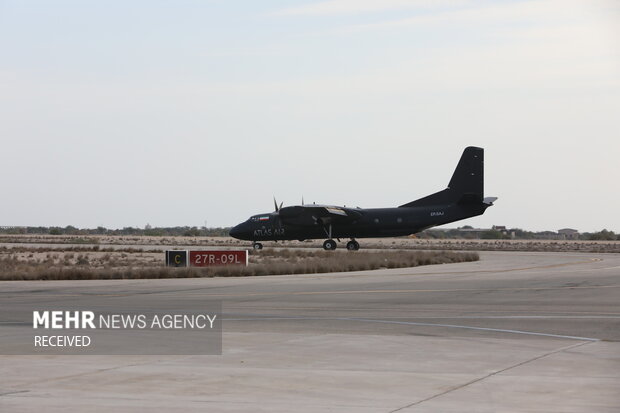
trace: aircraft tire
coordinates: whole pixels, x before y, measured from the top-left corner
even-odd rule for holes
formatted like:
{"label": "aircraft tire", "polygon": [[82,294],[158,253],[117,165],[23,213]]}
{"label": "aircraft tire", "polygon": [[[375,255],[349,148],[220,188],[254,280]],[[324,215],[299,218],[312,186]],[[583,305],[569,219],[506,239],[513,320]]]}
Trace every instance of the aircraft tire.
{"label": "aircraft tire", "polygon": [[351,251],[355,251],[359,250],[360,246],[358,242],[354,240],[350,240],[346,245],[347,250]]}
{"label": "aircraft tire", "polygon": [[335,250],[337,246],[336,242],[332,239],[327,239],[323,244],[323,248],[326,250]]}
{"label": "aircraft tire", "polygon": [[254,242],[252,246],[254,250],[261,250],[263,249],[263,245],[260,243],[256,242],[255,244]]}

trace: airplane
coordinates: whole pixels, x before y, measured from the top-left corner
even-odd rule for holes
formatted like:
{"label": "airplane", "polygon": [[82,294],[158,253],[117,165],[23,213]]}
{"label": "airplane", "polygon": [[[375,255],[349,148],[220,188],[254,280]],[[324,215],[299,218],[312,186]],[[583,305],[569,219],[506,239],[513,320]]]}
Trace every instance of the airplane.
{"label": "airplane", "polygon": [[483,197],[483,178],[484,148],[470,146],[464,150],[447,188],[443,190],[397,207],[368,209],[312,204],[282,207],[278,205],[274,197],[275,211],[251,216],[248,220],[233,227],[230,231],[230,236],[238,239],[251,241],[254,249],[259,250],[264,248],[260,241],[304,240],[327,238],[322,245],[325,250],[335,250],[337,246],[335,239],[350,238],[346,245],[347,250],[356,251],[361,247],[356,238],[396,237],[414,234],[434,226],[441,225],[480,215],[498,199],[494,197]]}

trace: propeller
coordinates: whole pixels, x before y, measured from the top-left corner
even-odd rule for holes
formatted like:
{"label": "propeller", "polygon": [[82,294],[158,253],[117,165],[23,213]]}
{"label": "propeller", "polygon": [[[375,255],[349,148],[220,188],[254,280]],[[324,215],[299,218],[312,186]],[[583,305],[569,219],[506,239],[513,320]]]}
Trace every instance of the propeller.
{"label": "propeller", "polygon": [[283,202],[281,202],[279,206],[278,206],[277,202],[275,198],[275,195],[273,198],[274,202],[275,212],[277,212],[282,208]]}

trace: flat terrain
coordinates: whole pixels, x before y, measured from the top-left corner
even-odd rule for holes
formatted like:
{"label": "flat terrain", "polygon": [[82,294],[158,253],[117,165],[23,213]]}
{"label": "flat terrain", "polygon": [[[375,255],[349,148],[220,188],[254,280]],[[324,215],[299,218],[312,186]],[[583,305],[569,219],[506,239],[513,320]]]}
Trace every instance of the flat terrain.
{"label": "flat terrain", "polygon": [[[386,268],[399,268],[450,263],[477,261],[480,256],[475,252],[453,251],[427,251],[384,249],[368,250],[352,253],[343,248],[336,252],[315,248],[266,248],[259,251],[249,250],[248,265],[212,266],[208,268],[166,268],[164,251],[159,249],[149,249],[118,245],[113,246],[87,245],[74,246],[66,244],[43,245],[22,243],[8,246],[0,246],[0,281],[11,280],[78,280],[111,279],[178,278],[305,274],[368,270]],[[202,247],[190,246],[182,248],[193,250],[213,249],[213,247]],[[243,257],[240,262],[245,263],[247,250],[243,250]],[[233,251],[229,246],[225,251]]]}
{"label": "flat terrain", "polygon": [[[0,411],[15,412],[165,411],[366,412],[617,412],[620,404],[620,254],[484,252],[479,262],[347,273],[236,278],[83,281],[9,281],[0,283],[0,302],[6,306],[19,306],[35,302],[47,305],[86,304],[95,309],[119,305],[138,305],[146,298],[174,302],[222,300],[225,314],[223,356],[0,356]],[[0,324],[0,340],[12,339],[2,334]]]}
{"label": "flat terrain", "polygon": [[[204,247],[249,249],[252,244],[248,241],[242,241],[228,237],[217,237],[147,236],[79,235],[20,235],[0,234],[0,248],[27,247],[58,248],[61,243],[66,247],[73,246],[77,247],[98,246],[102,248],[142,248],[150,251],[189,247]],[[495,240],[473,239],[421,239],[414,237],[399,237],[395,238],[375,238],[359,240],[362,250],[373,249],[412,249],[494,251],[535,251],[558,252],[599,252],[620,253],[620,242],[616,241],[549,240]],[[324,240],[305,240],[307,241],[264,242],[265,247],[305,247],[320,248]],[[345,240],[339,244],[339,248],[344,248]]]}

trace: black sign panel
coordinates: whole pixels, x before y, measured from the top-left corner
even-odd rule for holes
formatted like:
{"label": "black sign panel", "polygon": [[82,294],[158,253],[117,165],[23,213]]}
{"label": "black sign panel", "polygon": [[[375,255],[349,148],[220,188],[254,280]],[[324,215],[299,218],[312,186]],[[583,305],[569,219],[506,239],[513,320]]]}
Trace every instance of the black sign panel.
{"label": "black sign panel", "polygon": [[187,257],[187,250],[167,250],[166,253],[166,265],[173,267],[186,267],[188,262]]}

